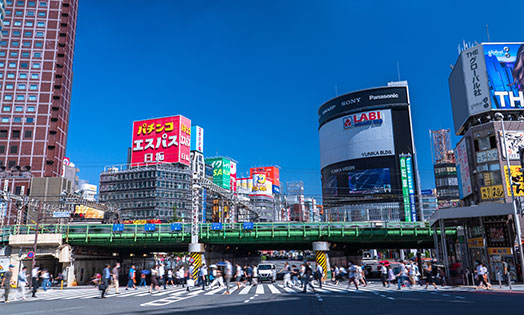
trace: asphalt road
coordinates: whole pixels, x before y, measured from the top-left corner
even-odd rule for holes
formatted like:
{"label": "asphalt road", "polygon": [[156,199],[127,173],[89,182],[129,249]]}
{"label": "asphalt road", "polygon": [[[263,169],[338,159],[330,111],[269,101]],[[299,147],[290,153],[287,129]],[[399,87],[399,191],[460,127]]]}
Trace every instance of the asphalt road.
{"label": "asphalt road", "polygon": [[229,295],[225,295],[223,289],[202,290],[196,288],[189,292],[179,288],[170,288],[150,295],[146,289],[123,291],[118,295],[111,294],[105,299],[100,299],[98,290],[91,288],[70,289],[45,293],[39,292],[36,299],[29,298],[25,301],[16,301],[6,304],[0,304],[0,314],[76,314],[172,314],[176,313],[193,314],[343,314],[349,313],[366,314],[405,314],[409,313],[440,314],[493,314],[520,313],[524,308],[524,292],[498,292],[476,291],[470,289],[440,288],[436,291],[417,287],[413,289],[403,288],[400,292],[394,288],[383,288],[381,284],[374,282],[356,293],[354,289],[346,290],[346,284],[334,285],[328,282],[323,289],[313,293],[303,293],[297,288],[283,288],[281,281],[274,284],[267,284],[237,289]]}

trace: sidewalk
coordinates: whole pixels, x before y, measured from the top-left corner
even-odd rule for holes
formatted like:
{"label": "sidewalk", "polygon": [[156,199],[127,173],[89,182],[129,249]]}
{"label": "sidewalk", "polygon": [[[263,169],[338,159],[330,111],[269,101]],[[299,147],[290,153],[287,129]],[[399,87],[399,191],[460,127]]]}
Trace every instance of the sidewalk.
{"label": "sidewalk", "polygon": [[[501,288],[498,283],[491,283],[492,287],[491,290],[482,289],[476,290],[478,291],[486,291],[503,292],[507,292],[524,293],[524,284],[512,284],[511,289],[508,285],[503,283]],[[455,286],[455,287],[460,288],[467,288],[475,291],[476,287],[477,286],[460,285],[459,286]]]}

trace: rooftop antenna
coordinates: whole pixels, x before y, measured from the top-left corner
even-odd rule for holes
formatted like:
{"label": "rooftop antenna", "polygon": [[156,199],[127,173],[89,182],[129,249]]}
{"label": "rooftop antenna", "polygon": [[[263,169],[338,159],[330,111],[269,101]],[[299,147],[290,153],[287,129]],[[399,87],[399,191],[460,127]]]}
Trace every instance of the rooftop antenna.
{"label": "rooftop antenna", "polygon": [[489,43],[490,41],[489,27],[487,23],[486,25],[486,29],[488,41]]}
{"label": "rooftop antenna", "polygon": [[398,81],[400,81],[400,70],[399,61],[397,61],[397,69],[398,77]]}

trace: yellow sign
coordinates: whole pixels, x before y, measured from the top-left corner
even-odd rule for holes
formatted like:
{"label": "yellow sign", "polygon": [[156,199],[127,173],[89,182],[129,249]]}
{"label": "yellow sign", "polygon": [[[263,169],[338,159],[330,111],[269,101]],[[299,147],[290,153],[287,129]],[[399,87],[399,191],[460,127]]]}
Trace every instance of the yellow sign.
{"label": "yellow sign", "polygon": [[83,205],[77,205],[76,204],[74,213],[77,214],[82,214],[85,219],[103,219],[104,217],[104,211],[96,209]]}
{"label": "yellow sign", "polygon": [[[524,178],[523,173],[520,166],[511,166],[511,175],[513,183],[513,187],[514,195],[517,196],[524,196]],[[511,192],[509,189],[510,186],[509,181],[508,175],[507,166],[504,166],[504,172],[507,190],[507,195],[511,197]]]}
{"label": "yellow sign", "polygon": [[487,248],[489,256],[490,255],[512,255],[512,250],[510,247],[506,247],[504,248]]}
{"label": "yellow sign", "polygon": [[480,192],[481,190],[481,196],[482,200],[489,200],[503,198],[504,196],[504,190],[502,185],[496,185],[492,186],[487,186],[481,187]]}
{"label": "yellow sign", "polygon": [[484,246],[484,240],[482,237],[478,237],[476,238],[472,238],[468,239],[468,248],[483,248]]}

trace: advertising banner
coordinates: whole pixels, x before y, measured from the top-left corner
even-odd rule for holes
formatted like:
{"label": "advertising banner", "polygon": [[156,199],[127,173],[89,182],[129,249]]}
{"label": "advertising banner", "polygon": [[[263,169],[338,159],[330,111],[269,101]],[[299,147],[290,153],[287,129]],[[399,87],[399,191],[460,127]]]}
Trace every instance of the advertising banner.
{"label": "advertising banner", "polygon": [[204,137],[204,130],[202,127],[198,126],[192,126],[191,129],[191,151],[196,151],[202,153],[203,153]]}
{"label": "advertising banner", "polygon": [[272,197],[272,184],[267,178],[266,174],[264,173],[254,173],[252,176],[252,184],[250,196],[254,196],[258,195]]}
{"label": "advertising banner", "polygon": [[411,215],[410,200],[409,195],[408,178],[407,174],[406,157],[400,157],[400,168],[401,174],[402,192],[403,196],[404,212],[405,221],[410,222],[412,221]]}
{"label": "advertising banner", "polygon": [[[519,149],[520,147],[524,147],[524,132],[508,131],[505,132],[505,140],[501,131],[499,131],[499,138],[500,138],[503,156],[504,160],[508,155],[510,160],[520,160]],[[504,150],[504,139],[506,142],[507,154]]]}
{"label": "advertising banner", "polygon": [[[514,196],[524,196],[524,178],[521,166],[512,166],[514,165],[510,166],[511,170],[511,178],[513,182],[513,190]],[[510,179],[509,181],[507,166],[504,166],[504,171],[506,186],[507,187],[506,192],[507,196],[511,196],[510,185]]]}
{"label": "advertising banner", "polygon": [[407,157],[406,160],[407,173],[408,185],[408,190],[410,198],[410,205],[411,215],[412,221],[417,221],[416,210],[416,203],[415,199],[414,182],[413,178],[412,161],[412,157]]}
{"label": "advertising banner", "polygon": [[207,203],[207,191],[208,190],[204,189],[202,191],[202,223],[206,223],[206,215],[207,211],[206,207]]}
{"label": "advertising banner", "polygon": [[472,238],[468,239],[468,248],[484,248],[484,240],[482,237],[478,237],[476,238]]}
{"label": "advertising banner", "polygon": [[347,116],[334,119],[326,123],[319,129],[320,149],[320,156],[321,168],[341,161],[364,158],[395,155],[395,150],[391,110],[377,110],[358,113]]}
{"label": "advertising banner", "polygon": [[237,189],[236,181],[237,179],[237,167],[236,162],[230,161],[230,188],[232,192],[235,192]]}
{"label": "advertising banner", "polygon": [[138,121],[133,122],[133,129],[131,162],[134,165],[164,163],[181,163],[186,165],[190,165],[191,121],[183,116],[180,115],[176,116]]}
{"label": "advertising banner", "polygon": [[213,182],[217,185],[221,187],[229,190],[231,186],[231,162],[229,159],[222,157],[215,158],[211,158],[205,159],[205,163],[211,165],[213,168]]}
{"label": "advertising banner", "polygon": [[472,188],[470,174],[468,158],[466,147],[466,142],[464,137],[457,145],[456,150],[455,149],[456,155],[457,173],[460,174],[459,181],[459,192],[461,189],[462,193],[461,199],[471,194],[472,192]]}
{"label": "advertising banner", "polygon": [[265,173],[266,175],[267,180],[271,181],[273,186],[272,190],[274,194],[279,194],[280,192],[280,187],[279,168],[275,166],[270,166],[268,167],[260,167],[250,168],[250,173],[251,177],[252,177],[254,173]]}
{"label": "advertising banner", "polygon": [[84,219],[103,219],[104,217],[104,211],[83,205],[75,205],[75,209],[74,213],[77,214],[82,214]]}
{"label": "advertising banner", "polygon": [[504,190],[502,185],[495,185],[491,186],[484,186],[480,188],[481,194],[481,199],[484,201],[496,199],[504,198]]}

